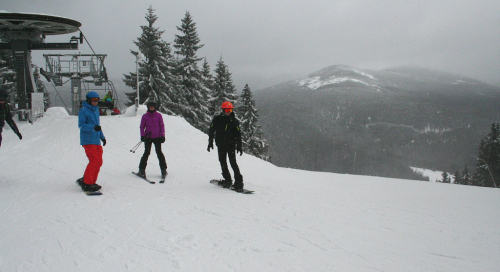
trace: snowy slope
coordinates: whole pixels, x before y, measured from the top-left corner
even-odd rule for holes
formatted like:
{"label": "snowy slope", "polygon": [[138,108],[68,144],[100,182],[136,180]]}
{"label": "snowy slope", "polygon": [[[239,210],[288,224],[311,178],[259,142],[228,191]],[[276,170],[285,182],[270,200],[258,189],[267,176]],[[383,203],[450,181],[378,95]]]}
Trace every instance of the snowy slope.
{"label": "snowy slope", "polygon": [[[80,144],[76,117],[67,115],[59,109],[53,107],[47,114],[32,125],[24,123],[19,124],[24,139],[20,142],[10,129],[4,129],[0,160],[0,271],[498,271],[500,250],[500,190],[459,185],[302,171],[277,167],[246,154],[238,158],[247,188],[257,191],[252,195],[242,195],[208,184],[209,179],[221,176],[216,152],[206,152],[207,136],[193,128],[180,118],[164,115],[167,133],[164,149],[170,171],[165,184],[151,185],[129,173],[137,169],[143,148],[134,154],[128,151],[139,141],[139,117],[114,116],[102,117],[101,123],[109,144],[104,149],[104,163],[98,181],[103,187],[104,196],[85,196],[74,181],[81,176],[88,161]],[[157,180],[161,177],[156,157],[152,152],[147,171],[149,178]]]}

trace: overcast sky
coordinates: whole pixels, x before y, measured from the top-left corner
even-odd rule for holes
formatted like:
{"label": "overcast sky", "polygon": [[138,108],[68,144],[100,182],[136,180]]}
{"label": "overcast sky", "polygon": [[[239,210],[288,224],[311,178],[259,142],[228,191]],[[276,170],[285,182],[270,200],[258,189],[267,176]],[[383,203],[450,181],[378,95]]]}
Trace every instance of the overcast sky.
{"label": "overcast sky", "polygon": [[[108,55],[105,64],[111,77],[120,77],[124,73],[135,71],[135,57],[129,53],[130,49],[137,50],[133,42],[141,33],[140,26],[146,24],[145,15],[150,4],[159,18],[155,25],[165,32],[162,39],[173,44],[175,34],[181,34],[176,28],[188,10],[196,24],[201,43],[205,45],[198,53],[198,57],[206,57],[212,69],[221,56],[228,66],[239,92],[247,82],[253,91],[290,80],[302,78],[315,71],[331,65],[344,64],[360,68],[377,70],[399,65],[415,65],[468,76],[500,86],[500,0],[289,0],[186,0],[180,1],[150,0],[93,0],[79,1],[0,0],[0,9],[10,12],[42,13],[70,18],[82,23],[81,29],[96,53]],[[34,58],[39,66],[46,66],[40,55],[57,52],[52,51],[33,51]],[[48,37],[45,42],[68,41],[71,35]],[[88,45],[80,45],[80,53],[91,53]],[[69,53],[73,51],[64,51],[59,53]]]}

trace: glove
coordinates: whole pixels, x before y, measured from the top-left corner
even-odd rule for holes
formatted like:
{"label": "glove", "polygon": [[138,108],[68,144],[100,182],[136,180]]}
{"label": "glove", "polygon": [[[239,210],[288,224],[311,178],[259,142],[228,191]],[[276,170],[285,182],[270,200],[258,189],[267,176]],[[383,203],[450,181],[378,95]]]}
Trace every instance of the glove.
{"label": "glove", "polygon": [[95,125],[94,130],[97,131],[101,131],[101,126]]}
{"label": "glove", "polygon": [[213,143],[211,141],[208,146],[207,151],[210,152],[210,148],[211,149],[215,148],[213,147]]}
{"label": "glove", "polygon": [[141,136],[141,141],[144,142],[146,141],[146,137],[145,136]]}
{"label": "glove", "polygon": [[105,140],[107,139],[102,139],[103,145],[104,146],[106,146],[107,141]]}
{"label": "glove", "polygon": [[20,140],[22,140],[22,136],[20,132],[18,132],[16,133]]}
{"label": "glove", "polygon": [[165,141],[165,137],[160,137],[160,143],[164,143]]}

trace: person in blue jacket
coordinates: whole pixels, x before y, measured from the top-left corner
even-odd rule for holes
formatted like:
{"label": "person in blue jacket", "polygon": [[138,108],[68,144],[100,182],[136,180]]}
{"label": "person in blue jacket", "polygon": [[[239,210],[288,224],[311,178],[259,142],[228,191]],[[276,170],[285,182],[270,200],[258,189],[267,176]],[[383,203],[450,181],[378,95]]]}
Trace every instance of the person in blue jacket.
{"label": "person in blue jacket", "polygon": [[101,189],[101,185],[95,184],[103,161],[102,159],[103,149],[100,142],[102,141],[104,147],[106,144],[106,140],[100,125],[99,112],[98,104],[100,100],[99,96],[96,92],[92,91],[86,95],[86,101],[82,102],[82,107],[79,112],[78,123],[80,130],[80,143],[83,147],[89,160],[89,162],[86,168],[83,178],[77,180],[78,183],[84,191],[97,191]]}

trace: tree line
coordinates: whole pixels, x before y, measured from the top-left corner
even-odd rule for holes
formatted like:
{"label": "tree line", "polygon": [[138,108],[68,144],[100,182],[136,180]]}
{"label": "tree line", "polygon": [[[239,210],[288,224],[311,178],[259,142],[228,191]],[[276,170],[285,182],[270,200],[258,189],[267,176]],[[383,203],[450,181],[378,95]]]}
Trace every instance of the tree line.
{"label": "tree line", "polygon": [[235,104],[235,113],[240,121],[242,132],[242,147],[244,151],[265,160],[271,160],[268,154],[269,144],[262,138],[263,132],[261,127],[258,123],[259,118],[252,92],[247,84],[242,91],[242,96],[238,96],[228,67],[221,56],[216,64],[213,75],[208,61],[204,58],[197,56],[197,51],[205,45],[200,43],[195,22],[188,11],[177,28],[180,34],[176,34],[173,44],[166,42],[162,37],[164,32],[154,25],[158,18],[154,10],[150,5],[145,16],[147,24],[140,26],[143,32],[133,43],[138,47],[139,51],[130,50],[135,57],[141,52],[145,59],[138,62],[138,73],[132,72],[123,75],[125,84],[136,91],[126,94],[128,98],[127,105],[133,105],[137,96],[137,86],[139,89],[139,103],[144,103],[154,99],[157,103],[159,111],[167,114],[180,116],[196,128],[207,133],[212,117],[220,112],[221,105],[225,100]]}
{"label": "tree line", "polygon": [[477,156],[473,156],[477,161],[475,170],[472,173],[468,166],[465,166],[462,171],[456,170],[454,176],[452,176],[443,171],[442,178],[439,182],[446,183],[451,183],[453,178],[453,184],[471,185],[476,186],[499,188],[498,187],[500,179],[500,123],[493,123],[491,126],[491,131],[479,142]]}

